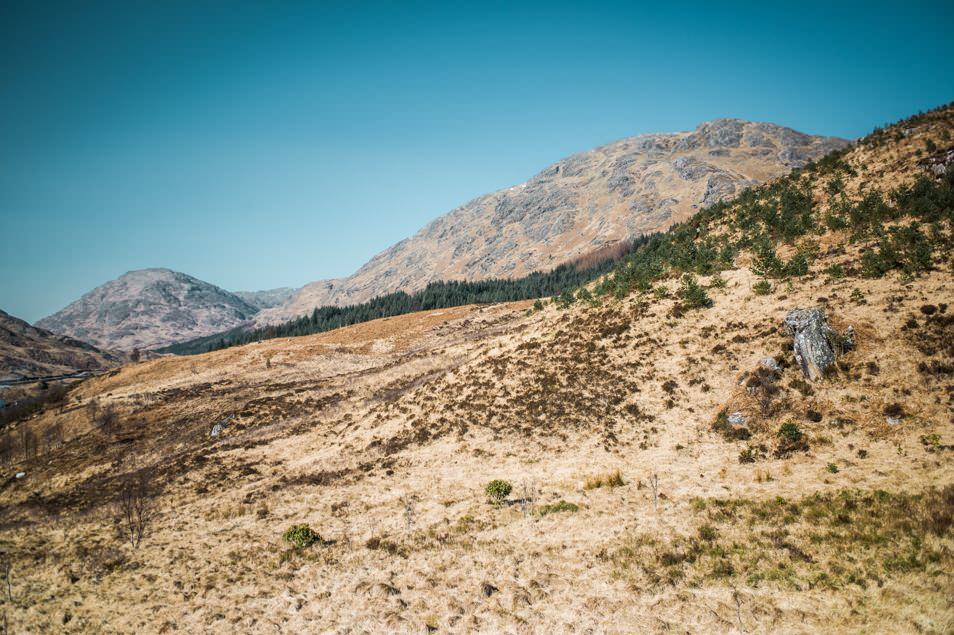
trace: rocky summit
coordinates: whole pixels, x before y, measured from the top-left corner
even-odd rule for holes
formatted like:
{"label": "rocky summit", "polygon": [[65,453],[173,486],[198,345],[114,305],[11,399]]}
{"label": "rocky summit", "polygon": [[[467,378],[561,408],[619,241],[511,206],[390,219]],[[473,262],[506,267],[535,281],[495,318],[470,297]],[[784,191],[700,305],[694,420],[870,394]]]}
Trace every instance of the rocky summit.
{"label": "rocky summit", "polygon": [[434,220],[413,236],[382,251],[348,278],[310,282],[282,305],[261,312],[256,318],[257,323],[277,323],[306,314],[318,306],[355,304],[395,290],[415,291],[436,280],[474,280],[516,277],[569,262],[612,243],[663,230],[692,216],[699,209],[737,194],[746,187],[780,176],[849,143],[843,139],[807,135],[778,125],[719,118],[699,125],[691,132],[649,134],[623,139],[558,161],[524,183],[481,196]]}
{"label": "rocky summit", "polygon": [[94,289],[60,311],[37,322],[37,326],[53,332],[70,336],[101,347],[130,351],[135,348],[147,349],[227,330],[245,323],[259,311],[258,307],[232,293],[183,273],[161,268],[131,271]]}

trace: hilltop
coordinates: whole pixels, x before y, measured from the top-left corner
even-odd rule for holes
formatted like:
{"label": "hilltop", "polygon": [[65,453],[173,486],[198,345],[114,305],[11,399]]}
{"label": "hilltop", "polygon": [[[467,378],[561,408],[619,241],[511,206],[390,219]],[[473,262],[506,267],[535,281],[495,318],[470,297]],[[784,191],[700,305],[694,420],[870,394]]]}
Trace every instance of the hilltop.
{"label": "hilltop", "polygon": [[183,273],[161,268],[154,268],[129,272],[97,287],[63,309],[37,322],[38,327],[85,341],[100,347],[124,350],[148,349],[231,329],[246,323],[259,311],[259,306],[223,289]]}

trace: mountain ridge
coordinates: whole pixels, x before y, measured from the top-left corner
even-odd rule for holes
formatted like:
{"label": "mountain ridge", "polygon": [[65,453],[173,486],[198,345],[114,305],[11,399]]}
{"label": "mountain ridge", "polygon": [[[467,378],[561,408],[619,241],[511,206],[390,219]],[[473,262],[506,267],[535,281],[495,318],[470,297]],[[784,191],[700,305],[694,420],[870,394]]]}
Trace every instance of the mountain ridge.
{"label": "mountain ridge", "polygon": [[692,131],[645,134],[613,141],[559,160],[522,183],[476,197],[427,223],[421,230],[378,253],[350,276],[309,282],[284,304],[264,310],[255,317],[256,324],[273,324],[304,315],[319,306],[355,304],[395,290],[414,291],[433,281],[516,277],[535,271],[547,270],[606,245],[664,229],[691,216],[697,210],[755,184],[777,176],[848,144],[849,140],[809,135],[775,124],[724,118],[701,123]]}

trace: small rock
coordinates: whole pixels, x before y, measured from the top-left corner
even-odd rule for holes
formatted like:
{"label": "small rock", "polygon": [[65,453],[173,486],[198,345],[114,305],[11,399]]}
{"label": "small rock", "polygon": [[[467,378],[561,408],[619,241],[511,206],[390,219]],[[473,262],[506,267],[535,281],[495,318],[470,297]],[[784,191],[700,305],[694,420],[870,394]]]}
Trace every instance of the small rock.
{"label": "small rock", "polygon": [[19,472],[15,474],[15,478],[17,479],[21,479],[25,477],[27,473],[23,472]]}
{"label": "small rock", "polygon": [[486,582],[481,584],[481,592],[485,597],[489,597],[495,593],[499,590],[496,586]]}
{"label": "small rock", "polygon": [[213,427],[210,433],[210,437],[213,438],[219,437],[223,429],[223,425],[220,423],[216,423]]}
{"label": "small rock", "polygon": [[732,412],[728,417],[728,421],[731,425],[736,426],[740,426],[746,424],[747,418],[740,412]]}
{"label": "small rock", "polygon": [[769,356],[765,356],[759,360],[759,364],[775,372],[781,372],[781,368],[778,362],[774,358]]}
{"label": "small rock", "polygon": [[902,420],[898,417],[892,416],[887,416],[886,419],[887,424],[891,426],[895,426],[900,425],[901,421]]}

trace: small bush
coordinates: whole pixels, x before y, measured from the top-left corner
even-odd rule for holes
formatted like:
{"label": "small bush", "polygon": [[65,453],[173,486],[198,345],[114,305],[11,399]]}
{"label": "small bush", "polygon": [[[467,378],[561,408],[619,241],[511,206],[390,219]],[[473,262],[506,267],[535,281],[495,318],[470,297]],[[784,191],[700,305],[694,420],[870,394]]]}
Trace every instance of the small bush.
{"label": "small bush", "polygon": [[321,541],[320,535],[312,530],[308,524],[300,524],[294,525],[289,528],[282,534],[282,538],[286,541],[290,542],[298,548],[305,548],[317,542]]}
{"label": "small bush", "polygon": [[770,294],[772,290],[772,285],[766,280],[761,280],[753,285],[752,289],[756,296],[757,295],[762,296]]}
{"label": "small bush", "polygon": [[485,488],[485,493],[490,501],[495,504],[499,504],[508,497],[512,490],[512,486],[508,481],[496,479],[489,482]]}
{"label": "small bush", "polygon": [[839,470],[838,466],[834,463],[828,463],[826,467],[826,470],[830,473],[834,474],[839,472]]}
{"label": "small bush", "polygon": [[779,440],[778,446],[774,454],[776,458],[783,458],[797,451],[808,451],[809,445],[804,434],[794,422],[785,422],[780,428],[778,432]]}
{"label": "small bush", "polygon": [[840,264],[836,263],[832,263],[824,269],[825,275],[832,279],[839,279],[844,278],[846,274],[844,268]]}
{"label": "small bush", "polygon": [[850,301],[858,305],[866,304],[866,300],[863,293],[860,289],[856,287],[852,291],[849,297]]}
{"label": "small bush", "polygon": [[682,277],[682,283],[678,291],[678,294],[686,308],[704,308],[712,306],[713,303],[702,286],[700,286],[694,276],[687,274]]}

